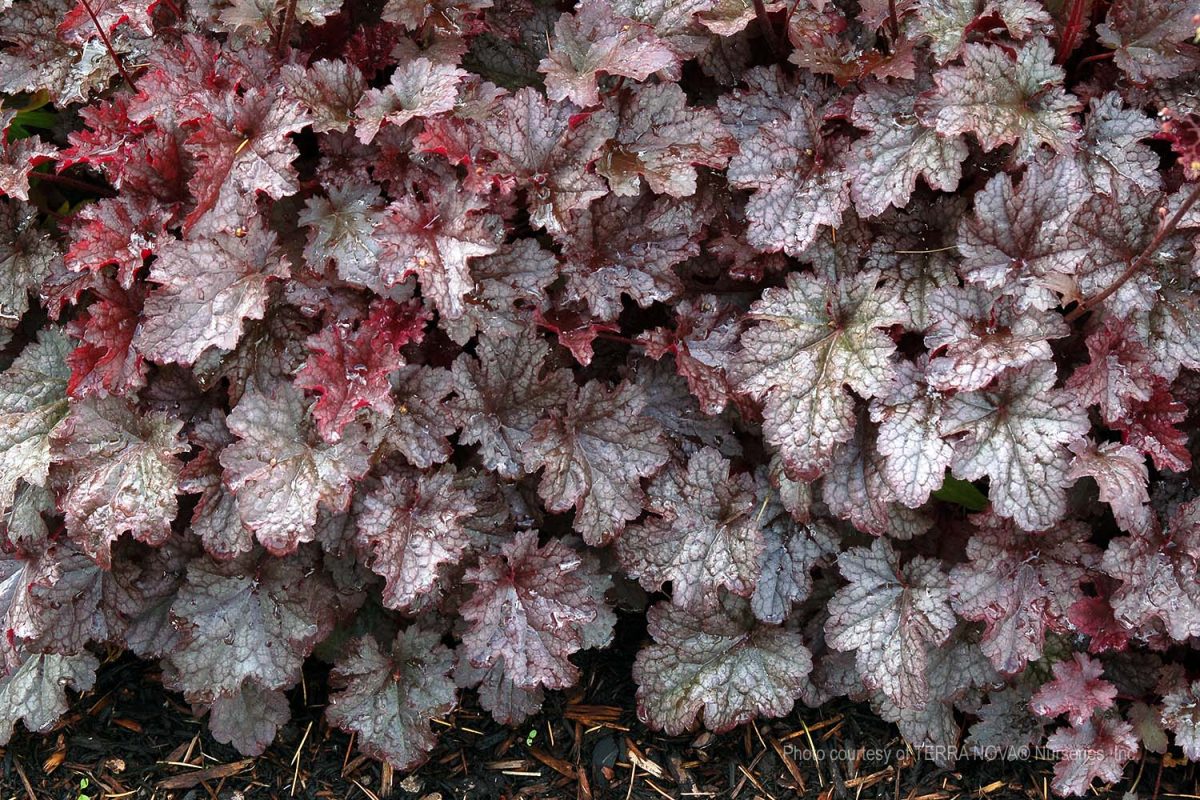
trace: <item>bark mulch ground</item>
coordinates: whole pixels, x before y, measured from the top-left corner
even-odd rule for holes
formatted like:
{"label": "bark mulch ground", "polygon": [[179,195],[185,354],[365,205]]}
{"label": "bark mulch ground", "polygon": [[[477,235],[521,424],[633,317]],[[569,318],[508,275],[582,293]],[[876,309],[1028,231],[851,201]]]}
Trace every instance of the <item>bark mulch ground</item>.
{"label": "bark mulch ground", "polygon": [[[461,709],[438,723],[442,741],[429,761],[410,775],[401,775],[356,753],[352,737],[326,726],[321,715],[326,674],[318,665],[308,668],[303,685],[292,692],[293,718],[266,754],[250,759],[213,740],[185,702],[162,687],[155,665],[122,655],[104,666],[94,690],[76,699],[71,712],[53,732],[37,736],[18,731],[7,749],[0,749],[0,800],[119,799],[240,800],[244,798],[419,798],[425,800],[492,798],[736,799],[812,797],[821,800],[927,800],[1047,798],[1052,761],[961,761],[954,771],[908,755],[894,727],[881,722],[862,707],[843,702],[820,709],[799,708],[787,719],[760,722],[724,735],[662,736],[637,723],[628,665],[608,653],[581,660],[585,679],[572,694],[550,694],[542,713],[519,728],[500,727],[465,693]],[[1152,755],[1129,769],[1125,782],[1096,791],[1099,797],[1200,800],[1195,766]],[[829,758],[814,762],[814,749]]]}

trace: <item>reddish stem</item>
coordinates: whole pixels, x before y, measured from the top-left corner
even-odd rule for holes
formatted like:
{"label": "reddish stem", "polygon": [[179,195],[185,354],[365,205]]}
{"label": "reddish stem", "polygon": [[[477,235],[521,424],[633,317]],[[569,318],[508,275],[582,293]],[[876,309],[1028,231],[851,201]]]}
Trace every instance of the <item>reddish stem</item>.
{"label": "reddish stem", "polygon": [[1113,51],[1109,51],[1089,56],[1079,61],[1080,65],[1112,59],[1115,54]]}
{"label": "reddish stem", "polygon": [[[631,338],[612,333],[602,330],[597,330],[594,334],[594,338],[607,340],[632,346],[644,346],[643,343]],[[560,338],[566,331],[562,328],[548,321],[541,321],[537,324],[542,328],[549,331]]]}
{"label": "reddish stem", "polygon": [[642,343],[631,338],[615,334],[604,332],[598,332],[595,338],[603,339],[623,344],[634,346],[643,346]]}
{"label": "reddish stem", "polygon": [[779,40],[777,33],[771,21],[763,0],[753,0],[753,5],[758,22],[769,47],[772,52],[777,59],[783,57],[784,51]]}
{"label": "reddish stem", "polygon": [[101,40],[105,47],[107,52],[114,62],[120,74],[125,82],[131,90],[135,87],[125,69],[122,60],[114,50],[107,34],[104,30],[93,10],[88,0],[80,0],[83,6],[87,12],[93,23]]}
{"label": "reddish stem", "polygon": [[37,172],[29,172],[29,179],[38,180],[96,194],[103,197],[114,197],[117,193],[109,188],[79,180],[71,177],[53,173]]}
{"label": "reddish stem", "polygon": [[1160,226],[1157,232],[1150,242],[1129,265],[1123,273],[1102,291],[1090,297],[1082,299],[1076,307],[1066,315],[1066,321],[1072,322],[1109,297],[1138,272],[1149,258],[1156,252],[1166,238],[1174,232],[1185,215],[1200,198],[1200,184],[1197,184],[1170,219]]}
{"label": "reddish stem", "polygon": [[896,0],[888,0],[889,16],[889,27],[892,35],[893,41],[899,40],[899,22],[896,5]]}
{"label": "reddish stem", "polygon": [[806,0],[796,0],[793,3],[791,8],[785,18],[784,25],[784,29],[786,30],[790,28],[791,21],[801,3]]}
{"label": "reddish stem", "polygon": [[1088,0],[1071,0],[1071,4],[1067,22],[1060,40],[1056,55],[1055,62],[1060,64],[1064,63],[1076,46],[1078,39],[1083,27],[1083,21]]}
{"label": "reddish stem", "polygon": [[281,56],[285,47],[290,43],[291,34],[294,26],[297,0],[288,0],[277,33],[277,40],[275,44],[276,53]]}

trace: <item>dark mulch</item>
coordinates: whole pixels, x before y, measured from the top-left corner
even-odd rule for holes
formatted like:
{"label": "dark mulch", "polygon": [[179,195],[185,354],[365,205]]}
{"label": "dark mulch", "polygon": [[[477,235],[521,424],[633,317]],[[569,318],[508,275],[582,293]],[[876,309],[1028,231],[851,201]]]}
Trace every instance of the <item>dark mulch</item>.
{"label": "dark mulch", "polygon": [[[52,733],[36,736],[18,731],[7,750],[0,749],[0,799],[175,798],[182,800],[261,798],[421,798],[425,800],[457,800],[461,798],[818,798],[822,800],[918,800],[1045,798],[1052,762],[1035,758],[1025,761],[964,761],[952,772],[907,755],[895,730],[855,704],[839,703],[820,709],[801,708],[784,720],[765,721],[722,735],[664,736],[647,730],[636,719],[628,665],[609,653],[580,660],[584,675],[580,689],[551,695],[539,717],[516,730],[496,725],[467,692],[460,710],[438,723],[442,741],[429,762],[410,775],[400,775],[356,753],[350,736],[326,726],[321,717],[326,673],[319,665],[311,666],[292,696],[294,717],[267,753],[251,760],[214,741],[178,696],[163,689],[155,665],[121,655],[104,665],[95,690],[77,699],[72,712]],[[1200,799],[1194,767],[1153,756],[1130,768],[1126,781],[1096,794],[1118,800],[1131,789],[1140,797]],[[812,747],[831,757],[817,764],[811,759]]]}

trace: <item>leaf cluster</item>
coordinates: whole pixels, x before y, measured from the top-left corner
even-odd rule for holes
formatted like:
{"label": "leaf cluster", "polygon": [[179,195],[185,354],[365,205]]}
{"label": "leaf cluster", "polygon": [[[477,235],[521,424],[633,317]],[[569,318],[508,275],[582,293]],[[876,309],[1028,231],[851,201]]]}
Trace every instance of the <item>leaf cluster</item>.
{"label": "leaf cluster", "polygon": [[289,717],[287,694],[314,650],[336,653],[327,719],[400,769],[419,765],[437,741],[432,723],[471,688],[501,723],[517,724],[580,677],[575,653],[611,644],[618,611],[645,615],[648,633],[633,664],[641,718],[670,733],[731,727],[845,694],[865,702],[944,763],[955,747],[1045,743],[1062,752],[1054,789],[1082,795],[1096,778],[1112,782],[1141,747],[1200,756],[1200,682],[1183,657],[1200,632],[1200,427],[1200,109],[1193,5],[1185,0],[900,0],[578,0],[210,0],[0,0],[0,724],[44,731],[93,680],[102,645],[161,660],[164,682],[206,713],[215,737],[259,754]]}

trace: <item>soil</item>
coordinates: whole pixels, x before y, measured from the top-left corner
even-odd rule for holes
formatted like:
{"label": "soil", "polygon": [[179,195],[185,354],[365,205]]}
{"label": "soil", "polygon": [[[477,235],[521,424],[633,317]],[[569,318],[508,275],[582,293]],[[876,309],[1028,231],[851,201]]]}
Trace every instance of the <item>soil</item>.
{"label": "soil", "polygon": [[[816,710],[799,705],[788,718],[757,722],[722,735],[702,733],[673,737],[650,731],[638,722],[628,662],[610,651],[579,659],[585,679],[571,693],[549,693],[542,713],[518,728],[501,727],[465,691],[460,709],[436,723],[442,739],[427,763],[406,776],[356,752],[352,737],[326,725],[322,716],[327,670],[318,663],[309,664],[302,685],[291,692],[293,718],[264,755],[250,759],[215,741],[182,698],[164,689],[155,664],[116,654],[103,667],[94,690],[74,699],[71,713],[51,732],[33,736],[19,727],[8,747],[0,750],[0,799],[241,800],[245,798],[413,798],[439,800],[523,798],[736,799],[813,797],[819,800],[926,800],[1047,798],[1053,761],[962,761],[951,771],[910,755],[893,726],[883,723],[865,707],[841,701]],[[1194,765],[1152,754],[1128,768],[1123,783],[1093,790],[1098,797],[1200,799]],[[814,763],[813,748],[831,757]]]}

